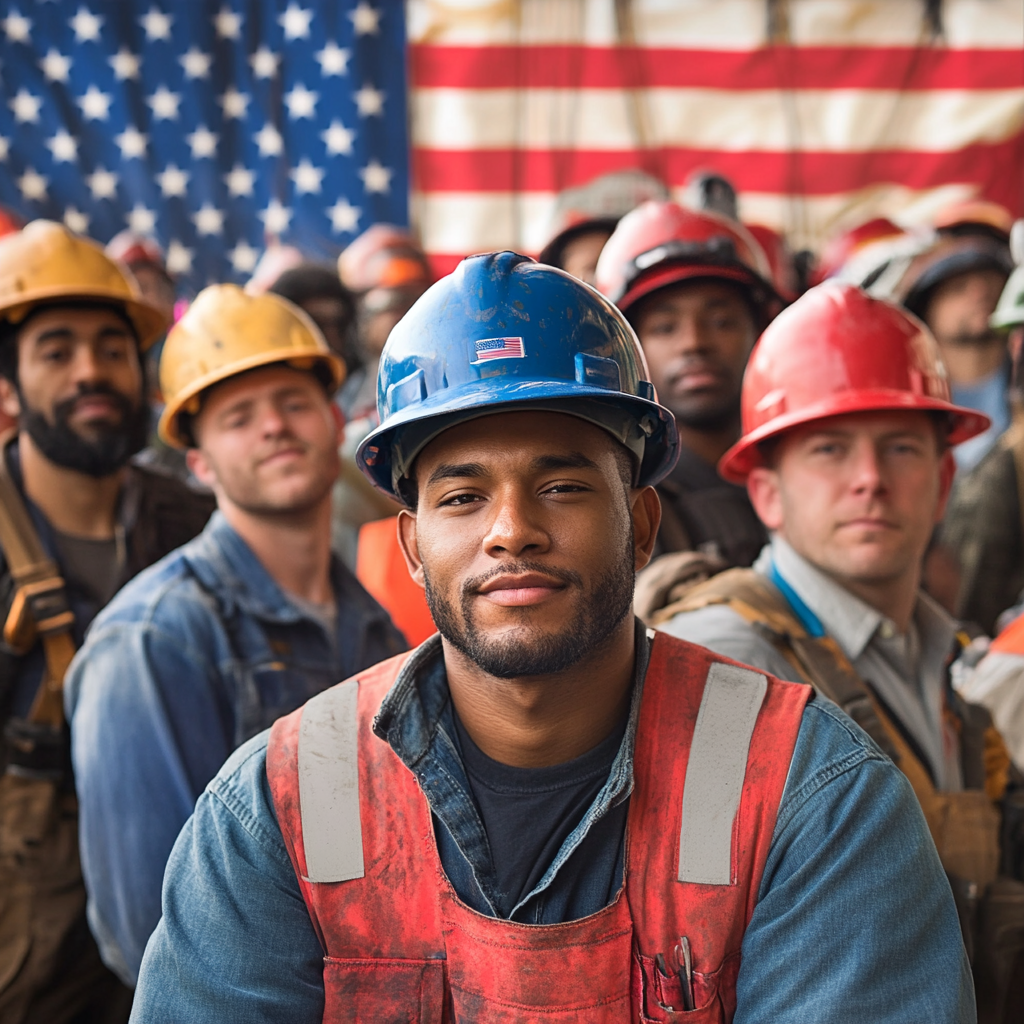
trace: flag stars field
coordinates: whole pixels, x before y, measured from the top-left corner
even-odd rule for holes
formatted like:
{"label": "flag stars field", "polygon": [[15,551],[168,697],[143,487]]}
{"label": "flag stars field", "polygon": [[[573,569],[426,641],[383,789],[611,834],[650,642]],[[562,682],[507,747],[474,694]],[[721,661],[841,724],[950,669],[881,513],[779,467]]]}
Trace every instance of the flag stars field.
{"label": "flag stars field", "polygon": [[100,32],[104,19],[95,15],[85,7],[79,7],[76,13],[69,23],[75,34],[76,41],[80,43],[87,42],[98,42],[100,38]]}
{"label": "flag stars field", "polygon": [[404,44],[405,23],[379,0],[345,0],[337,5],[318,5],[309,0],[230,0],[186,5],[164,0],[8,0],[0,5],[0,63],[7,88],[0,106],[0,201],[28,217],[49,216],[104,242],[124,228],[160,241],[185,293],[214,280],[245,281],[271,239],[299,245],[315,259],[330,260],[361,230],[377,220],[407,224],[409,181],[405,61],[392,59]]}

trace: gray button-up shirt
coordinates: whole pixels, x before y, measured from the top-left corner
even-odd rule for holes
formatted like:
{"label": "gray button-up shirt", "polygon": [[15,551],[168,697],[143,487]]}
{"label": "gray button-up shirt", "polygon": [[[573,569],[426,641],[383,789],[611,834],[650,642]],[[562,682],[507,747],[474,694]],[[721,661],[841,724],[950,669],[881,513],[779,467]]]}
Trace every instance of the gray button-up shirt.
{"label": "gray button-up shirt", "polygon": [[[771,564],[820,621],[826,633],[836,641],[863,680],[869,683],[902,727],[912,736],[924,756],[939,790],[959,790],[963,787],[956,734],[943,718],[946,663],[955,638],[956,622],[924,593],[919,594],[912,622],[906,633],[900,633],[895,623],[803,558],[784,540],[776,536],[755,562],[753,569],[767,576]],[[779,651],[729,606],[720,605],[678,615],[660,628],[671,634],[785,679],[793,679],[795,670]]]}

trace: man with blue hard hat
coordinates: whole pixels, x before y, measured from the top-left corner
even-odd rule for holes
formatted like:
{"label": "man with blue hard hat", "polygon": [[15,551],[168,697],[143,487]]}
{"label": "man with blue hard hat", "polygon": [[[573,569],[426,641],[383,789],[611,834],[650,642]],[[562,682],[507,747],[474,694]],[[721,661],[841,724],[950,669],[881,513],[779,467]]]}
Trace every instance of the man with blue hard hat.
{"label": "man with blue hard hat", "polygon": [[675,463],[678,437],[671,415],[657,402],[636,337],[612,303],[568,275],[508,252],[472,257],[426,292],[392,332],[381,361],[378,396],[381,424],[360,446],[360,464],[376,486],[406,503],[397,526],[410,573],[424,588],[440,635],[327,691],[240,748],[208,787],[175,845],[165,877],[162,918],[143,960],[133,1019],[142,1022],[217,1020],[567,1022],[700,1021],[974,1021],[971,982],[952,900],[919,808],[904,777],[842,713],[801,684],[786,683],[660,633],[653,638],[630,614],[634,575],[650,558],[661,513],[654,486]]}

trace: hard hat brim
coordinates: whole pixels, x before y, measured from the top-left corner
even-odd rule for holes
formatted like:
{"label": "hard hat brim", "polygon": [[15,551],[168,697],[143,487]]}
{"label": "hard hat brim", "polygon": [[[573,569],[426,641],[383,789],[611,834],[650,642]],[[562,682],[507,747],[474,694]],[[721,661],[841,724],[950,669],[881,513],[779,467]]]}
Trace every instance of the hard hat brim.
{"label": "hard hat brim", "polygon": [[175,396],[174,400],[165,406],[158,424],[158,435],[166,444],[179,449],[186,449],[192,446],[190,440],[180,429],[180,416],[191,405],[198,405],[201,394],[212,386],[230,379],[250,370],[280,363],[306,370],[318,364],[328,369],[331,379],[330,395],[334,395],[345,379],[347,370],[341,360],[331,352],[289,355],[278,350],[261,352],[232,364],[230,373],[225,373],[221,367],[197,379]]}
{"label": "hard hat brim", "polygon": [[656,291],[674,284],[701,279],[717,279],[737,283],[750,291],[752,301],[759,306],[764,306],[774,298],[778,297],[772,285],[747,268],[740,266],[697,263],[669,263],[663,267],[642,276],[628,288],[616,305],[626,314],[638,301]]}
{"label": "hard hat brim", "polygon": [[53,302],[72,304],[77,300],[92,303],[100,302],[123,310],[136,330],[141,351],[145,352],[167,331],[172,321],[160,310],[144,301],[128,298],[122,293],[106,289],[80,289],[70,292],[65,288],[56,286],[51,288],[35,289],[27,297],[18,299],[0,307],[0,317],[18,325],[38,306]]}
{"label": "hard hat brim", "polygon": [[861,390],[829,395],[816,404],[774,418],[745,436],[726,452],[718,464],[718,472],[724,479],[737,484],[745,484],[751,470],[765,464],[759,445],[796,427],[837,416],[859,413],[894,411],[917,411],[946,413],[953,419],[947,443],[954,446],[985,431],[992,423],[988,417],[974,410],[939,399],[891,389],[879,389],[872,391]]}
{"label": "hard hat brim", "polygon": [[361,441],[356,453],[357,465],[377,489],[392,498],[403,500],[392,480],[392,447],[403,428],[415,424],[424,429],[408,462],[444,431],[469,420],[508,412],[551,411],[576,416],[607,430],[608,425],[574,405],[574,400],[595,401],[632,412],[638,421],[649,415],[653,426],[649,451],[659,453],[652,459],[644,458],[636,486],[654,486],[670,473],[679,458],[679,440],[676,422],[669,412],[655,402],[598,387],[591,387],[563,380],[512,380],[498,385],[490,378],[435,394],[423,402],[395,414]]}

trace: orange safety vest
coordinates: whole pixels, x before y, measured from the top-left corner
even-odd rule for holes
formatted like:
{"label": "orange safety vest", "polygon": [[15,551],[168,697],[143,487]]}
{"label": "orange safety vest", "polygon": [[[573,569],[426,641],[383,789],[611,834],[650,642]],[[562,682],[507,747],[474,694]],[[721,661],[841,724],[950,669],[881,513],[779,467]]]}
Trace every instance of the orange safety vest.
{"label": "orange safety vest", "polygon": [[[430,807],[413,774],[372,730],[372,719],[408,655],[392,659],[320,695],[272,727],[266,768],[274,807],[309,912],[324,949],[325,1023],[434,1024],[451,1021],[497,1024],[617,1024],[631,1021],[728,1022],[734,1015],[742,938],[754,908],[803,711],[812,691],[807,685],[781,682],[660,632],[653,641],[636,734],[633,789],[626,828],[624,883],[615,900],[593,916],[560,924],[530,925],[481,915],[462,903],[445,876],[436,847]],[[692,946],[694,1011],[683,1013],[682,983],[671,967],[665,976],[655,962],[661,952],[670,966],[682,935]]]}
{"label": "orange safety vest", "polygon": [[998,653],[1024,655],[1024,614],[1021,614],[1011,621],[992,641],[989,650]]}
{"label": "orange safety vest", "polygon": [[423,589],[412,580],[399,545],[397,535],[397,516],[364,524],[359,530],[356,575],[367,591],[387,610],[395,624],[403,633],[411,646],[417,646],[437,631],[430,614]]}

